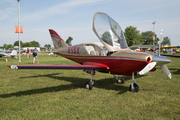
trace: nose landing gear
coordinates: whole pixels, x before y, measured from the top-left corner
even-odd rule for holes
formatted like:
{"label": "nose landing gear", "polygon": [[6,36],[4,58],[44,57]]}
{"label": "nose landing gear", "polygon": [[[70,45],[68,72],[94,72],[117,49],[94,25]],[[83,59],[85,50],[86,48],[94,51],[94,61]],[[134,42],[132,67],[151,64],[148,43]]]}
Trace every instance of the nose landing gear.
{"label": "nose landing gear", "polygon": [[139,88],[137,84],[136,85],[136,80],[134,78],[134,73],[132,73],[132,81],[134,81],[130,84],[129,91],[136,92],[140,91],[139,90]]}

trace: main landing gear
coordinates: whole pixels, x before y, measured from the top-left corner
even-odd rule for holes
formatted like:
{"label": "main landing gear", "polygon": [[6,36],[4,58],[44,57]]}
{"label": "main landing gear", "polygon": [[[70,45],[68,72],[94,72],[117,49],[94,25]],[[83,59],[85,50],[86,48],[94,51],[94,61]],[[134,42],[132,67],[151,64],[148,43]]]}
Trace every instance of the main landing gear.
{"label": "main landing gear", "polygon": [[134,73],[132,73],[132,81],[134,81],[130,84],[129,91],[136,92],[140,91],[139,90],[139,88],[137,84],[136,85],[136,80],[134,78]]}
{"label": "main landing gear", "polygon": [[88,80],[85,84],[85,88],[91,90],[92,90],[92,89],[94,82],[92,81],[93,75],[95,71],[91,70],[91,78],[89,82]]}
{"label": "main landing gear", "polygon": [[[132,73],[132,81],[134,81],[130,84],[129,91],[136,92],[140,91],[139,90],[139,88],[137,84],[136,85],[136,80],[134,78],[134,73]],[[89,82],[88,80],[85,84],[85,88],[91,90],[92,90],[92,89],[94,82],[92,81],[93,77],[95,71],[93,70],[91,70],[91,78]],[[115,79],[116,77],[117,82],[118,83],[123,84],[125,81],[123,77],[117,77],[114,75]]]}
{"label": "main landing gear", "polygon": [[118,84],[124,84],[125,80],[123,77],[117,77],[114,75],[113,75],[116,79]]}

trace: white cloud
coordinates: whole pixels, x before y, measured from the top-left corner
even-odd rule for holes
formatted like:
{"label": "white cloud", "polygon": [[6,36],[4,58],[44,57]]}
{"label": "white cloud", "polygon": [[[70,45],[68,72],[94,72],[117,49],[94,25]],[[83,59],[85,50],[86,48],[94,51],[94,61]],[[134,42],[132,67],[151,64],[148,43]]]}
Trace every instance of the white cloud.
{"label": "white cloud", "polygon": [[80,5],[84,5],[92,3],[97,3],[103,0],[72,0],[70,1],[69,1],[55,5],[52,6],[48,8],[42,9],[34,13],[31,13],[23,15],[21,18],[23,21],[29,22],[32,21],[30,22],[37,20],[50,17],[53,15],[57,15],[59,14],[66,13],[73,9],[73,7],[80,6]]}
{"label": "white cloud", "polygon": [[[15,6],[15,2],[12,0],[7,0],[3,1],[0,5],[1,8],[0,13],[0,21],[10,17],[10,16],[15,14],[16,11],[17,13],[17,7]],[[4,7],[4,6],[8,6],[9,7]]]}

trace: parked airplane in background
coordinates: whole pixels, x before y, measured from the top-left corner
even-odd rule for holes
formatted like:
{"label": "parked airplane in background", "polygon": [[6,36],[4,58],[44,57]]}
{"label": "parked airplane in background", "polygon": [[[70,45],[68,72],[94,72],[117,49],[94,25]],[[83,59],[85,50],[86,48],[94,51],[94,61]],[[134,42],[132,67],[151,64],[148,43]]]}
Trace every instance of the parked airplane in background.
{"label": "parked airplane in background", "polygon": [[0,52],[0,57],[6,57],[13,58],[17,58],[17,52],[18,51],[14,50],[10,53],[12,54],[8,54],[4,52]]}
{"label": "parked airplane in background", "polygon": [[153,53],[139,52],[132,52],[127,45],[126,38],[125,40],[124,34],[119,24],[106,14],[101,12],[96,12],[93,18],[93,30],[96,35],[105,47],[108,52],[104,51],[101,47],[94,43],[85,43],[73,46],[68,46],[65,42],[54,30],[50,29],[49,30],[55,49],[54,53],[76,62],[81,65],[9,65],[10,68],[15,69],[84,69],[85,72],[91,74],[91,78],[90,81],[86,82],[85,87],[90,90],[92,89],[94,83],[92,80],[94,74],[95,76],[95,69],[99,72],[105,73],[109,73],[114,75],[118,82],[124,83],[124,78],[120,77],[116,77],[115,75],[123,75],[132,76],[132,81],[133,81],[130,85],[129,89],[134,92],[138,92],[139,88],[134,77],[139,72],[140,76],[150,71],[155,71],[157,66],[161,66],[161,69],[167,74],[169,78],[171,78],[171,74],[165,64],[166,64],[172,61],[167,58]]}
{"label": "parked airplane in background", "polygon": [[164,46],[159,48],[162,48],[160,49],[172,48],[180,48],[180,46]]}

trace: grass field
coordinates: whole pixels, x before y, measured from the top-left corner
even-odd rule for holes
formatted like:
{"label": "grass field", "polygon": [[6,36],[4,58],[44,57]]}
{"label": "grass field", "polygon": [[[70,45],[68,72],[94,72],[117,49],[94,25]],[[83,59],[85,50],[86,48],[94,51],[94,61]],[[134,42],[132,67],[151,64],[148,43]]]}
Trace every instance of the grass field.
{"label": "grass field", "polygon": [[[92,78],[95,83],[92,90],[87,90],[84,86],[85,82],[90,80],[90,74],[86,74],[81,70],[13,70],[5,66],[9,65],[24,64],[22,65],[32,64],[32,57],[29,59],[23,56],[20,64],[17,59],[11,59],[9,58],[7,63],[5,58],[0,58],[0,119],[6,120],[15,119],[46,119],[50,120],[59,119],[79,119],[83,120],[85,119],[89,120],[96,119],[109,119],[113,120],[124,119],[160,119],[158,120],[180,119],[180,58],[176,58],[168,57],[173,61],[167,65],[173,75],[171,81],[161,70],[159,66],[155,72],[150,72],[142,76],[138,75],[135,78],[140,89],[138,93],[135,93],[128,91],[130,83],[132,82],[131,77],[125,77],[125,84],[117,84],[115,78],[110,74],[98,73]],[[75,64],[75,63],[59,56],[58,57],[46,55],[40,55],[38,56],[40,64]]]}

